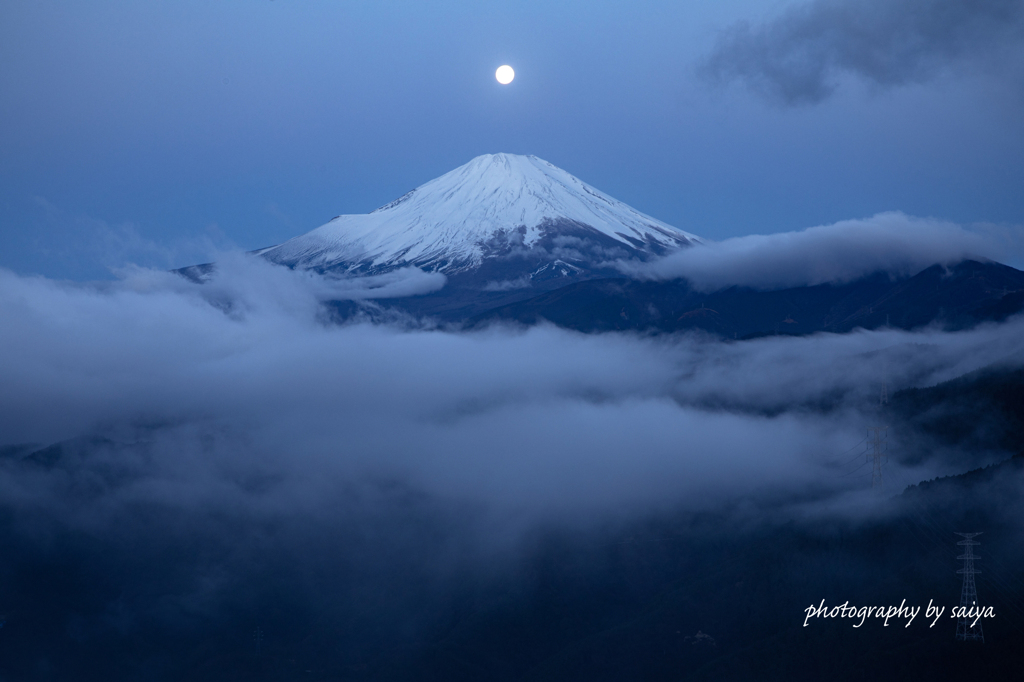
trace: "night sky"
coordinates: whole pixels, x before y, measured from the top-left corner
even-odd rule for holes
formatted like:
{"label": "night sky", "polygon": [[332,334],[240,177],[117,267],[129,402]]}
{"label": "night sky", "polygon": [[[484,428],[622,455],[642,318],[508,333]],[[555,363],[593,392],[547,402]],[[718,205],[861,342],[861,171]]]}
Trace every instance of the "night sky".
{"label": "night sky", "polygon": [[[994,223],[1010,230],[1024,222],[1024,4],[1013,0],[788,1],[643,2],[346,2],[325,0],[127,2],[5,2],[0,21],[0,267],[59,278],[106,279],[125,264],[173,268],[211,259],[225,250],[260,248],[308,231],[339,213],[365,213],[482,153],[535,154],[650,215],[709,239],[797,230],[892,211],[968,225]],[[492,74],[505,62],[517,69],[514,83],[501,87]]]}

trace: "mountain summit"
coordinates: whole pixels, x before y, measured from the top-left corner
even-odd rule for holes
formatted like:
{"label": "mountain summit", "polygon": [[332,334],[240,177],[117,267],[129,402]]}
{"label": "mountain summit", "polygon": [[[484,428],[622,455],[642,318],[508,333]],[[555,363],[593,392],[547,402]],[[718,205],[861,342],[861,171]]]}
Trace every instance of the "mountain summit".
{"label": "mountain summit", "polygon": [[595,274],[616,259],[645,259],[702,241],[697,237],[644,214],[594,188],[561,169],[535,156],[485,154],[419,187],[368,214],[339,216],[317,229],[261,252],[268,260],[293,267],[354,274],[377,274],[408,265],[452,275],[477,273],[482,278],[524,281]]}

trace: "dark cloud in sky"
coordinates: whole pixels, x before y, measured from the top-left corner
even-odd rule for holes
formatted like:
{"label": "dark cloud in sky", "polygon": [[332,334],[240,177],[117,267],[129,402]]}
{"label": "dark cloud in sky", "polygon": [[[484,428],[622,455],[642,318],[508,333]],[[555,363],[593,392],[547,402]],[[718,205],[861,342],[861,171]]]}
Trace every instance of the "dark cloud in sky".
{"label": "dark cloud in sky", "polygon": [[735,285],[764,289],[847,282],[878,272],[887,272],[895,276],[908,276],[936,263],[951,264],[967,258],[983,258],[1014,262],[1022,253],[1020,238],[1014,231],[987,228],[972,231],[948,222],[916,218],[892,211],[861,220],[849,220],[799,231],[739,237],[679,251],[652,263],[621,263],[618,267],[629,276],[645,279],[687,278],[698,288],[713,290]]}
{"label": "dark cloud in sky", "polygon": [[705,75],[716,80],[742,80],[753,88],[790,105],[811,104],[828,99],[844,76],[853,75],[877,87],[886,88],[927,81],[950,69],[985,60],[999,60],[1009,51],[1019,56],[1024,42],[1024,3],[1020,0],[818,0],[788,8],[777,18],[762,24],[738,23],[723,33],[701,68]]}

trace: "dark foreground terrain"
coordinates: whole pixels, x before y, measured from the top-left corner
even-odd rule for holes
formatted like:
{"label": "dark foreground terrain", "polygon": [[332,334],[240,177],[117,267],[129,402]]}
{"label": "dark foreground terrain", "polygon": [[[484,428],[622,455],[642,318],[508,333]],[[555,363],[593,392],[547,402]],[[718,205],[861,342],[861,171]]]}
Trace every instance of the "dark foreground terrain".
{"label": "dark foreground terrain", "polygon": [[[365,490],[337,503],[337,521],[309,530],[274,512],[259,521],[215,513],[180,516],[156,502],[140,502],[117,518],[117,532],[24,511],[25,503],[0,508],[0,608],[0,680],[468,680],[790,680],[1017,679],[1024,663],[1024,547],[1024,370],[992,368],[931,388],[897,393],[890,406],[890,422],[950,451],[1003,450],[1002,463],[909,487],[875,499],[876,514],[793,513],[795,502],[813,511],[815,500],[760,499],[712,514],[666,513],[615,526],[570,530],[560,526],[531,531],[524,550],[499,549],[471,559],[457,541],[473,510],[447,508],[397,484],[380,483],[372,494],[389,503],[367,513],[359,502]],[[145,438],[95,437],[45,447],[8,447],[3,451],[5,477],[59,476],[68,501],[102,517],[102,496],[129,484],[146,466]],[[956,642],[948,608],[959,604],[957,531],[980,531],[978,594],[997,616],[983,621],[985,644]],[[922,614],[911,624],[870,620],[857,630],[848,622],[817,620],[802,628],[805,608],[822,600],[832,605],[942,604],[947,611],[933,628]]]}

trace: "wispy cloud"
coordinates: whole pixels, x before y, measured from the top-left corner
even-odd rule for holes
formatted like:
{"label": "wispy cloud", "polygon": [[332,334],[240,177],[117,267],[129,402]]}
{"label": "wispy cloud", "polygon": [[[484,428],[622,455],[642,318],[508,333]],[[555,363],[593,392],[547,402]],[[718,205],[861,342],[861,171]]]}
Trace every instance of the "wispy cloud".
{"label": "wispy cloud", "polygon": [[55,262],[78,263],[88,261],[108,270],[115,270],[130,266],[172,268],[209,260],[219,253],[231,250],[233,246],[216,224],[211,224],[191,235],[181,236],[169,241],[156,240],[146,236],[140,225],[130,221],[113,222],[85,214],[68,211],[45,198],[36,196],[32,200],[43,216],[43,228],[35,242],[36,249]]}

